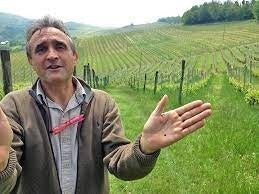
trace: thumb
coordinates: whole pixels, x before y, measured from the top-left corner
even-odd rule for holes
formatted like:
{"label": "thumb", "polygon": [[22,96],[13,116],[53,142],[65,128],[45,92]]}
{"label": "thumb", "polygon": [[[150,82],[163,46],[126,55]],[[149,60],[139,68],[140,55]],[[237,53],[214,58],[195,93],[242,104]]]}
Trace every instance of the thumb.
{"label": "thumb", "polygon": [[161,115],[163,113],[164,109],[168,102],[168,100],[169,100],[167,95],[164,95],[160,101],[158,103],[154,111],[153,110],[153,114],[157,115]]}
{"label": "thumb", "polygon": [[6,121],[7,119],[7,118],[1,107],[0,108],[0,123],[2,121]]}
{"label": "thumb", "polygon": [[0,147],[5,146],[10,146],[12,142],[13,136],[13,132],[9,123],[7,117],[3,111],[1,107],[0,108]]}

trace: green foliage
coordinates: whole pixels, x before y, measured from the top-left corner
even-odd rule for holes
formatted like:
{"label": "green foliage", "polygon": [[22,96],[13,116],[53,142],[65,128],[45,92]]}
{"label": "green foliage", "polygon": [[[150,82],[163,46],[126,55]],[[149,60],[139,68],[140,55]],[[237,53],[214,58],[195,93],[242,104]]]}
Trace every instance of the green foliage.
{"label": "green foliage", "polygon": [[3,88],[3,86],[0,86],[0,100],[5,96]]}
{"label": "green foliage", "polygon": [[31,83],[29,82],[18,82],[20,83],[15,83],[13,87],[14,92],[16,90],[18,90],[30,87],[31,85]]}
{"label": "green foliage", "polygon": [[[18,82],[20,83],[15,83],[13,86],[13,91],[22,89],[27,88],[29,88],[31,85],[31,83],[27,82]],[[3,85],[0,85],[0,100],[5,96],[3,88]]]}
{"label": "green foliage", "polygon": [[258,91],[254,89],[248,89],[246,94],[245,96],[245,100],[248,104],[253,105],[259,105],[259,91]]}
{"label": "green foliage", "polygon": [[259,77],[259,71],[252,71],[252,75],[255,77]]}
{"label": "green foliage", "polygon": [[251,105],[259,105],[259,91],[253,88],[251,84],[249,84],[244,87],[244,84],[242,82],[238,81],[237,80],[233,78],[229,78],[229,81],[235,88],[237,90],[244,93],[245,94],[245,98],[244,96],[246,102]]}
{"label": "green foliage", "polygon": [[160,18],[159,17],[158,22],[163,22],[171,24],[177,24],[181,23],[181,17],[179,16],[175,16],[177,17],[170,17]]}
{"label": "green foliage", "polygon": [[257,0],[254,5],[253,10],[254,17],[258,20],[256,21],[259,21],[259,1]]}
{"label": "green foliage", "polygon": [[253,19],[252,6],[253,8],[253,0],[250,4],[249,1],[243,1],[242,4],[239,4],[238,1],[233,2],[229,1],[224,2],[223,4],[219,2],[213,1],[209,3],[205,2],[203,5],[199,6],[194,6],[183,14],[182,19],[183,23],[188,25],[193,24],[200,24],[213,22],[228,21],[242,20]]}
{"label": "green foliage", "polygon": [[247,87],[251,87],[251,85],[244,87],[244,84],[241,82],[232,77],[230,77],[229,80],[229,82],[233,85],[235,89],[241,92],[246,93],[247,91]]}
{"label": "green foliage", "polygon": [[202,79],[199,81],[193,83],[187,86],[186,83],[183,88],[183,93],[184,95],[191,94],[197,92],[202,88],[206,87],[211,77],[212,76],[207,77],[206,79]]}

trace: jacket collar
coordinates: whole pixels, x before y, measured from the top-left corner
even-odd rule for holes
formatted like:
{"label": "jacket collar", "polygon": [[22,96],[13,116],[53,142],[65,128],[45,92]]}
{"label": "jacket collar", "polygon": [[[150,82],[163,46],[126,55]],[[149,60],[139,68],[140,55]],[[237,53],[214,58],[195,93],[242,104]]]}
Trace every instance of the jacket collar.
{"label": "jacket collar", "polygon": [[[77,79],[83,87],[85,91],[85,99],[84,101],[88,104],[91,100],[94,95],[94,93],[91,88],[86,82],[81,79],[77,77],[76,77]],[[30,90],[29,88],[29,94],[33,97],[36,102],[41,104],[40,100],[37,97],[36,91],[37,87],[37,81],[40,79],[38,78],[31,88]]]}

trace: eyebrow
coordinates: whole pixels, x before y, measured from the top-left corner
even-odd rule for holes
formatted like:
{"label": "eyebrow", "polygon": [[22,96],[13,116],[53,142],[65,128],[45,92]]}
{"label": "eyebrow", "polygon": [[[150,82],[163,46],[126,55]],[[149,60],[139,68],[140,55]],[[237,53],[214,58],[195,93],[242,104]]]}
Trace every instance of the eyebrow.
{"label": "eyebrow", "polygon": [[53,40],[54,44],[61,44],[67,47],[67,45],[64,41],[54,40],[54,42]]}
{"label": "eyebrow", "polygon": [[[67,46],[67,44],[63,41],[57,40],[53,40],[52,39],[51,44],[57,45],[55,44],[61,44],[65,46],[66,48]],[[46,41],[44,41],[36,45],[35,50],[33,51],[37,51],[38,48],[39,50],[39,47],[44,46],[46,43]]]}

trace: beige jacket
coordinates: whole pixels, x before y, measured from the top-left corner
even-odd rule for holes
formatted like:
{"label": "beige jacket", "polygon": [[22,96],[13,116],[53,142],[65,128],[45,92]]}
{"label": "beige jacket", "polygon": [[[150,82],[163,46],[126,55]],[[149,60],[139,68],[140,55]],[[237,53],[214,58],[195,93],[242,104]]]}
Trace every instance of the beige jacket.
{"label": "beige jacket", "polygon": [[[85,119],[83,123],[79,124],[77,133],[78,143],[78,162],[76,194],[94,194],[109,193],[109,185],[108,181],[107,170],[118,178],[125,180],[132,180],[141,178],[147,175],[154,167],[159,151],[151,155],[146,155],[141,152],[139,144],[139,136],[133,144],[125,137],[118,109],[113,99],[105,92],[98,90],[91,90],[87,84],[81,81],[86,91],[87,96],[82,106],[82,114],[85,114]],[[61,191],[55,161],[48,131],[49,123],[49,116],[45,105],[41,105],[37,100],[35,96],[35,85],[29,90],[15,91],[5,96],[0,105],[7,116],[11,125],[14,135],[8,166],[4,171],[0,172],[0,193],[35,194],[60,194]]]}

